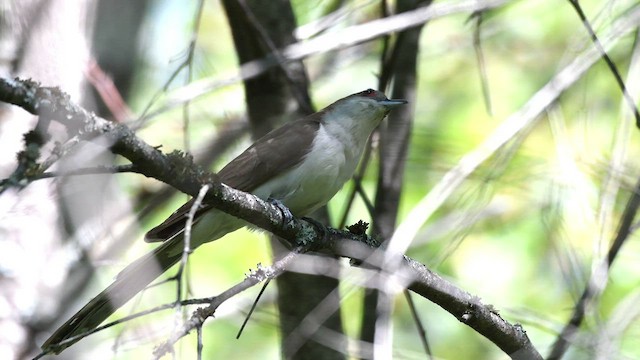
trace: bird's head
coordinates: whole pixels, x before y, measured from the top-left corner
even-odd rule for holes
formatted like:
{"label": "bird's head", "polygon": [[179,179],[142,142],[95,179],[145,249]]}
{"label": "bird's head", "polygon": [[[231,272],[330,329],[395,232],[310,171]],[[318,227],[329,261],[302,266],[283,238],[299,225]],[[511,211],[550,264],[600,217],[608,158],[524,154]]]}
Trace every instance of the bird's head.
{"label": "bird's head", "polygon": [[329,107],[335,111],[353,118],[372,120],[378,122],[390,111],[394,108],[407,103],[407,101],[402,99],[388,99],[383,92],[371,89],[365,90],[348,96],[335,102]]}
{"label": "bird's head", "polygon": [[388,99],[383,92],[371,89],[368,89],[363,91],[350,95],[335,102],[329,106],[323,111],[325,122],[338,122],[338,126],[351,133],[366,139],[388,113],[393,109],[399,106],[407,103],[407,101],[402,99]]}

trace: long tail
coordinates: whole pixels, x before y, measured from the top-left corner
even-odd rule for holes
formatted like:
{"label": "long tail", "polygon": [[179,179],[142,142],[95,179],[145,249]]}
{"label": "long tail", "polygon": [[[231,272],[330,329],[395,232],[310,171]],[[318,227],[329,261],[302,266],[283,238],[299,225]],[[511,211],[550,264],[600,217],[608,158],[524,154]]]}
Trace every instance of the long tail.
{"label": "long tail", "polygon": [[58,354],[78,340],[58,346],[60,342],[80,334],[94,329],[98,326],[119,308],[141,291],[149,284],[181,259],[183,244],[182,236],[176,236],[152,251],[133,262],[120,272],[113,283],[95,297],[58,329],[41,347],[46,352],[52,352]]}

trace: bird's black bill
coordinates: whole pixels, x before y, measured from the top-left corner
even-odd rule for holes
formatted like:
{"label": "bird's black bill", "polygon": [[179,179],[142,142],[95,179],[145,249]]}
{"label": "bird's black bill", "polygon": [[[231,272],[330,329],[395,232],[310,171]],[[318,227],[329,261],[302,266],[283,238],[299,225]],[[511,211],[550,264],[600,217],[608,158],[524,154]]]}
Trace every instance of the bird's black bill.
{"label": "bird's black bill", "polygon": [[403,99],[388,99],[380,101],[380,103],[388,108],[393,108],[398,106],[403,105],[408,103],[408,101]]}

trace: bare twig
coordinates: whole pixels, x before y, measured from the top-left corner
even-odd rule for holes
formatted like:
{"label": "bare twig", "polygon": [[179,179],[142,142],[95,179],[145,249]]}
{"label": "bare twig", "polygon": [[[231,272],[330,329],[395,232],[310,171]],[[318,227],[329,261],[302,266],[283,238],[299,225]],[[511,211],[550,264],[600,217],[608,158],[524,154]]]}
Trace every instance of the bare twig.
{"label": "bare twig", "polygon": [[405,286],[410,290],[428,299],[438,305],[451,314],[458,320],[474,329],[491,341],[513,359],[542,359],[529,340],[523,328],[518,324],[512,325],[500,317],[492,306],[483,304],[478,297],[472,295],[457,287],[430,270],[425,266],[405,256],[397,255],[391,258],[395,265],[391,273],[388,264],[390,257],[381,250],[372,250],[354,242],[342,240],[330,235],[325,246],[335,254],[352,258],[365,259],[364,266],[382,270],[378,276],[383,277],[374,282],[379,285],[390,284],[399,291]]}
{"label": "bare twig", "polygon": [[[187,56],[184,61],[183,60],[169,77],[163,86],[155,93],[147,104],[139,118],[130,124],[131,127],[135,129],[139,128],[145,125],[148,120],[149,120],[156,115],[149,115],[149,112],[155,103],[161,96],[164,93],[169,89],[169,87],[185,67],[189,68],[188,79],[190,81],[192,77],[191,68],[197,40],[198,32],[203,11],[204,0],[199,0],[195,15],[196,21],[191,35],[191,39],[188,48]],[[179,105],[185,105],[189,103],[190,99],[187,100]]]}
{"label": "bare twig", "polygon": [[[632,226],[640,205],[640,180],[639,180],[627,203],[625,210],[622,215],[617,233],[610,247],[606,258],[599,262],[594,269],[580,298],[574,307],[573,313],[568,322],[561,331],[553,345],[548,360],[554,360],[561,359],[575,338],[587,312],[589,306],[601,293],[606,285],[609,271],[621,248],[633,231]],[[616,66],[608,55],[605,49],[595,33],[591,25],[577,0],[569,0],[590,36],[593,44],[602,56],[621,90],[624,98],[634,115],[637,127],[640,127],[640,116],[634,100],[627,90],[626,86]]]}
{"label": "bare twig", "polygon": [[475,19],[473,38],[473,44],[477,62],[480,81],[481,84],[483,97],[488,114],[493,115],[491,100],[484,55],[481,40],[481,30],[484,13],[480,11],[481,12],[474,12],[471,17]]}
{"label": "bare twig", "polygon": [[[402,192],[405,167],[414,115],[416,94],[419,42],[424,23],[400,32],[392,48],[383,59],[379,87],[386,88],[393,77],[392,97],[407,99],[410,104],[389,115],[389,120],[380,126],[379,139],[379,157],[378,180],[376,188],[375,205],[372,216],[374,232],[383,238],[383,246],[391,237],[395,228],[399,210],[400,196]],[[360,340],[374,343],[374,358],[391,358],[393,353],[392,318],[393,293],[389,293],[388,283],[382,282],[378,288],[366,292],[363,307],[363,318],[360,328]],[[432,0],[400,0],[395,3],[398,14],[404,14],[423,9],[431,9]]]}
{"label": "bare twig", "polygon": [[[138,166],[143,174],[167,183],[184,192],[195,196],[206,183],[212,187],[204,200],[223,211],[252,223],[285,239],[292,248],[327,252],[339,256],[346,256],[383,269],[389,268],[375,254],[372,246],[377,243],[368,237],[328,228],[321,237],[314,225],[294,218],[286,224],[281,211],[276,206],[253,195],[232,189],[216,181],[212,175],[201,169],[179,154],[165,155],[137,138],[130,129],[123,125],[106,121],[69,102],[68,98],[57,89],[43,88],[30,81],[0,79],[0,101],[15,104],[33,113],[45,110],[56,121],[71,128],[83,129],[82,138],[89,139],[98,135],[107,139],[112,152],[122,155]],[[482,304],[478,299],[447,282],[420,264],[406,257],[400,257],[395,272],[385,275],[397,277],[399,286],[406,286],[413,291],[437,304],[493,342],[513,358],[539,359],[539,355],[521,328],[510,324],[502,319],[489,307]],[[162,346],[158,349],[158,353],[166,353],[183,334],[192,330],[214,311],[223,298],[213,301],[209,307],[196,315]],[[261,273],[219,295],[227,298],[266,278],[275,276],[294,256],[292,252],[277,267],[275,272]],[[53,347],[46,351],[57,351]]]}
{"label": "bare twig", "polygon": [[[563,92],[576,82],[602,55],[594,46],[581,53],[577,58],[564,68],[536,93],[516,112],[511,115],[477,148],[463,157],[456,166],[449,170],[424,198],[419,201],[395,232],[392,242],[395,251],[404,252],[421,227],[444,202],[464,181],[477,167],[489,158],[500,148],[510,141],[513,137],[533,124],[546,109],[553,104]],[[606,49],[610,48],[621,38],[629,32],[636,28],[640,20],[640,5],[631,9],[611,25],[610,29],[601,38],[602,46]]]}
{"label": "bare twig", "polygon": [[239,339],[241,335],[251,316],[255,310],[259,301],[270,282],[270,279],[267,279],[264,284],[253,303],[238,332],[235,339]]}
{"label": "bare twig", "polygon": [[427,336],[426,330],[420,319],[419,315],[417,312],[416,307],[410,293],[408,291],[404,291],[405,296],[407,300],[408,305],[413,317],[418,330],[418,334],[423,345],[427,358],[427,359],[432,360],[432,355],[430,347]]}
{"label": "bare twig", "polygon": [[58,177],[103,174],[126,173],[138,173],[136,166],[130,164],[125,165],[113,166],[99,166],[69,170],[64,171],[60,172],[44,172],[40,174],[34,176],[29,179],[31,181],[41,179]]}
{"label": "bare twig", "polygon": [[[218,160],[225,152],[243,136],[247,134],[249,127],[246,119],[239,119],[234,118],[226,120],[222,125],[222,129],[216,133],[213,137],[205,142],[207,144],[200,149],[196,149],[193,154],[195,163],[199,164],[205,168],[210,168],[214,162]],[[167,186],[150,196],[151,200],[138,212],[138,219],[144,219],[152,213],[157,208],[170,199],[177,190],[171,186]]]}
{"label": "bare twig", "polygon": [[636,121],[636,126],[640,129],[640,113],[637,108],[633,99],[627,90],[626,86],[615,64],[610,57],[595,33],[591,25],[579,4],[579,0],[568,0],[571,5],[573,6],[585,28],[588,32],[594,45],[599,52],[606,63],[615,79],[617,84],[621,90],[623,96],[633,113]]}
{"label": "bare twig", "polygon": [[606,258],[595,268],[580,298],[576,304],[572,315],[569,321],[558,336],[547,359],[550,360],[556,360],[562,358],[575,336],[590,304],[592,299],[600,294],[604,289],[609,270],[623,245],[634,230],[633,223],[640,207],[640,178],[634,189],[622,215],[618,231],[613,241]]}
{"label": "bare twig", "polygon": [[[97,327],[95,329],[85,332],[79,334],[69,338],[60,343],[62,345],[73,343],[77,341],[93,334],[118,325],[123,324],[142,317],[155,313],[166,310],[174,309],[176,305],[174,301],[170,303],[161,305],[143,311],[137,312]],[[216,297],[208,297],[206,298],[189,299],[181,301],[179,305],[183,306],[207,304],[211,303]],[[34,360],[36,360],[48,354],[43,352],[34,357]]]}
{"label": "bare twig", "polygon": [[[609,234],[613,234],[615,223],[612,215],[616,204],[616,199],[623,182],[621,175],[625,172],[626,168],[625,163],[632,154],[630,151],[634,133],[632,130],[634,122],[630,111],[624,100],[621,106],[622,113],[620,122],[616,130],[612,143],[611,155],[606,166],[606,173],[601,186],[601,193],[597,216],[600,229],[600,235],[594,251],[596,260],[603,257],[604,249],[604,242],[609,240]],[[627,88],[634,99],[637,102],[640,96],[640,31],[636,30],[634,38],[634,44],[630,61],[626,77],[626,82]]]}
{"label": "bare twig", "polygon": [[[357,185],[365,173],[370,162],[369,160],[372,152],[371,139],[369,140],[357,171],[353,178],[353,185],[349,191],[348,195],[346,197],[338,225],[337,229],[342,229],[346,226],[348,217],[354,200],[357,194],[364,195],[364,192],[360,192],[358,189],[362,187]],[[366,201],[365,204],[370,214],[373,214],[373,207],[371,202],[365,195],[361,198]]]}
{"label": "bare twig", "polygon": [[201,308],[195,311],[190,319],[184,323],[182,327],[176,331],[164,342],[156,347],[154,354],[154,358],[158,359],[172,350],[175,343],[194,329],[201,327],[208,317],[213,316],[218,307],[225,301],[247,289],[248,289],[259,283],[268,279],[273,279],[283,272],[291,262],[298,256],[298,252],[294,251],[288,254],[284,257],[276,262],[270,267],[259,267],[254,271],[243,281],[233,286],[214,298],[206,308]]}
{"label": "bare twig", "polygon": [[[304,59],[310,56],[348,47],[376,39],[391,33],[400,31],[423,24],[428,21],[438,18],[460,13],[470,13],[503,6],[513,0],[463,0],[459,1],[439,2],[427,8],[422,8],[395,15],[382,19],[373,20],[363,24],[351,26],[336,32],[328,33],[309,40],[292,44],[279,51],[285,61],[290,62]],[[222,78],[206,78],[192,83],[169,94],[164,105],[145,117],[150,118],[210,92],[260,75],[279,64],[279,63],[272,55],[261,59],[251,61],[242,65],[236,74]]]}
{"label": "bare twig", "polygon": [[200,327],[197,327],[197,359],[200,360],[202,359],[203,341],[202,335],[203,329],[202,331],[202,326],[198,326]]}
{"label": "bare twig", "polygon": [[293,88],[292,94],[299,106],[303,111],[305,113],[313,113],[314,111],[309,98],[304,94],[308,94],[307,90],[303,88],[303,86],[300,82],[296,80],[290,70],[286,65],[288,61],[284,58],[264,27],[257,18],[254,13],[244,0],[238,0],[238,2],[242,8],[249,22],[254,28],[275,59],[289,85]]}
{"label": "bare twig", "polygon": [[111,113],[111,114],[116,122],[123,122],[133,117],[133,113],[124,100],[120,92],[109,75],[105,73],[94,58],[91,58],[88,64],[86,72],[87,78]]}
{"label": "bare twig", "polygon": [[[191,35],[190,44],[189,42],[187,57],[183,63],[183,67],[187,66],[187,76],[184,83],[188,84],[193,81],[193,62],[202,16],[204,4],[204,0],[199,0],[195,16],[195,23]],[[189,106],[191,102],[186,102],[183,106],[183,130],[184,150],[190,152],[190,138],[189,134],[190,116]]]}
{"label": "bare twig", "polygon": [[185,270],[189,256],[192,252],[191,243],[191,235],[194,217],[196,213],[199,209],[205,196],[209,190],[209,185],[203,185],[196,198],[187,215],[184,231],[184,241],[182,255],[177,273],[175,276],[177,282],[176,287],[176,305],[181,301],[183,285],[182,287],[183,274]]}

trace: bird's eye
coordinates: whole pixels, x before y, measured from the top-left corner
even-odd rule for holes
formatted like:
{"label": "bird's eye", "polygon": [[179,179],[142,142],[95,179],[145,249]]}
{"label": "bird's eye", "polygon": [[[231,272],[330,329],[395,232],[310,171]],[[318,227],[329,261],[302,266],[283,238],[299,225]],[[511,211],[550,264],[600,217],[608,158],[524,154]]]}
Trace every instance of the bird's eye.
{"label": "bird's eye", "polygon": [[363,91],[361,94],[365,96],[373,96],[375,94],[375,90],[371,89],[366,89],[368,90]]}

